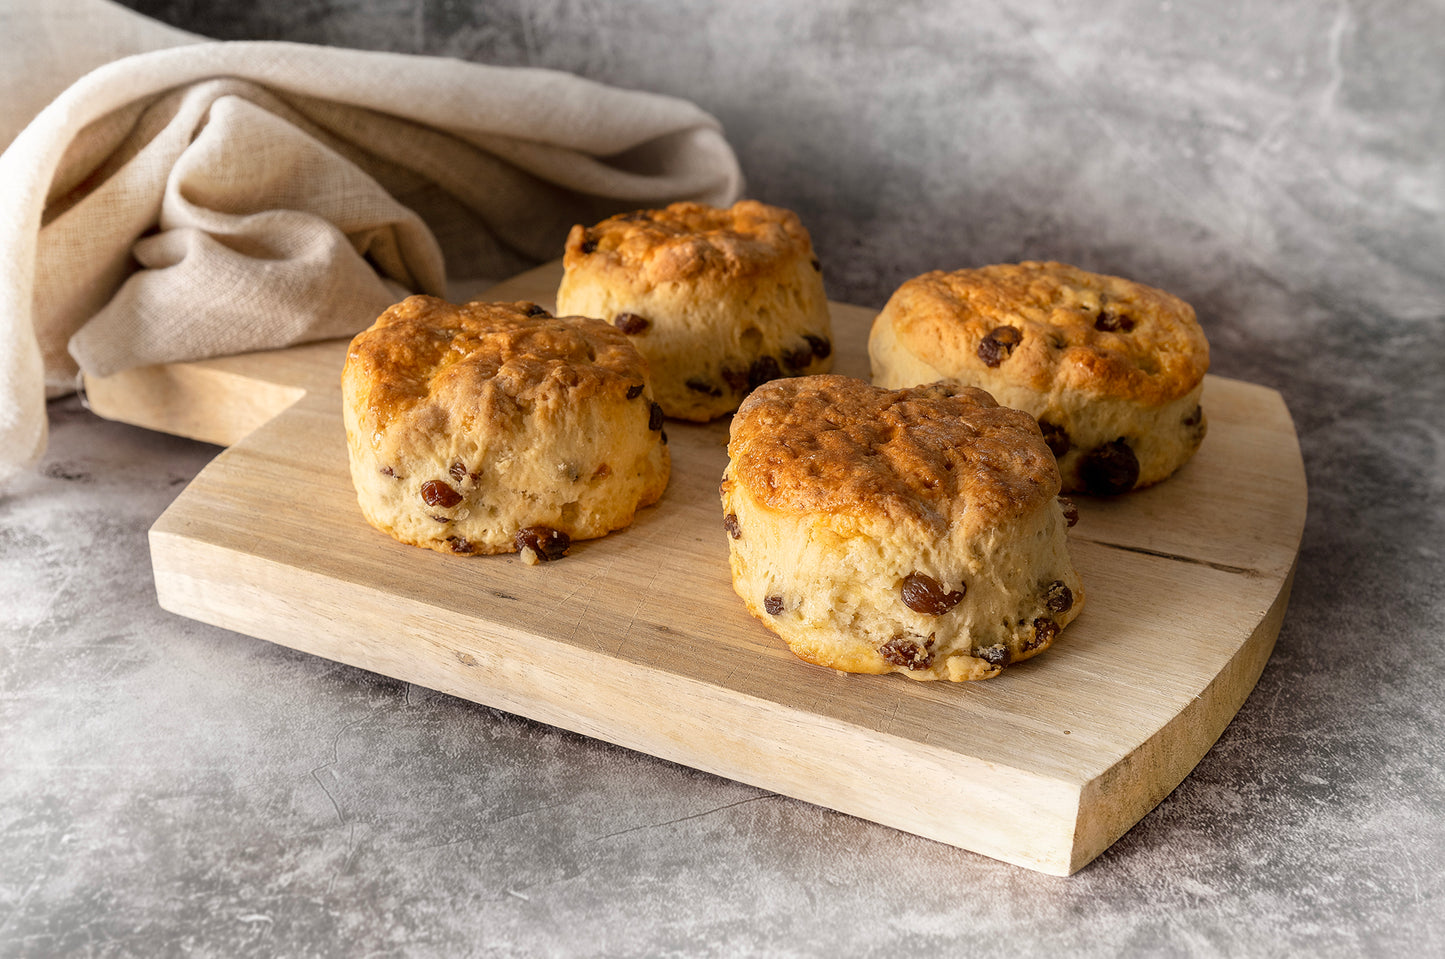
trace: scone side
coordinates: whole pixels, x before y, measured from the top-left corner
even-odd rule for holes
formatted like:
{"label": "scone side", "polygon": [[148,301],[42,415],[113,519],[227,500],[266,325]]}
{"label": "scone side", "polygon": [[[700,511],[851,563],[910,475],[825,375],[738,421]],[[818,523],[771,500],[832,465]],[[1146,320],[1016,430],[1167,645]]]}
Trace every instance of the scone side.
{"label": "scone side", "polygon": [[416,296],[393,306],[352,341],[341,376],[342,406],[350,471],[361,511],[371,525],[406,544],[462,555],[518,551],[518,530],[540,526],[575,539],[591,539],[630,524],[637,509],[658,501],[668,483],[671,461],[662,430],[662,417],[648,390],[646,363],[621,333],[592,319],[554,317],[532,303],[450,303]]}
{"label": "scone side", "polygon": [[559,311],[610,320],[625,314],[646,318],[649,325],[629,339],[648,361],[657,402],[668,416],[701,423],[733,411],[748,392],[765,378],[826,373],[832,366],[830,317],[821,281],[808,262],[779,264],[766,275],[728,287],[703,278],[694,284],[671,282],[652,288],[639,283],[601,283],[582,270],[565,273],[557,295]]}
{"label": "scone side", "polygon": [[405,442],[413,417],[402,417],[378,431],[344,406],[351,473],[363,514],[371,525],[408,544],[459,555],[516,552],[515,534],[524,527],[544,526],[583,541],[629,526],[638,510],[659,501],[670,477],[670,454],[658,431],[649,429],[649,401],[645,396],[630,400],[594,403],[555,411],[545,433],[537,429],[532,411],[524,411],[518,423],[505,430],[451,431],[434,447],[409,448]]}
{"label": "scone side", "polygon": [[[891,528],[838,514],[792,514],[769,508],[727,473],[721,490],[734,588],[750,612],[806,661],[851,673],[899,672],[914,679],[963,681],[993,677],[1005,667],[1048,649],[1058,634],[1082,609],[1085,590],[1068,556],[1064,533],[1066,521],[1057,500],[1003,527],[975,535],[962,535],[956,528],[940,539],[922,530]],[[936,616],[911,610],[901,597],[904,580],[919,573],[963,595],[952,608]],[[1048,609],[1049,588],[1056,582],[1066,587],[1071,601],[1064,611]],[[1018,555],[1013,543],[1031,543],[1041,556]],[[1023,572],[1031,568],[1044,570],[1038,577]],[[1027,597],[1021,604],[1010,601],[1012,595]]]}
{"label": "scone side", "polygon": [[685,203],[611,218],[592,227],[574,226],[566,242],[557,301],[559,312],[597,317],[624,329],[652,367],[651,383],[666,415],[701,423],[731,412],[756,385],[773,378],[827,372],[832,366],[831,321],[821,274],[808,233],[794,212],[751,201],[741,201],[726,210]]}

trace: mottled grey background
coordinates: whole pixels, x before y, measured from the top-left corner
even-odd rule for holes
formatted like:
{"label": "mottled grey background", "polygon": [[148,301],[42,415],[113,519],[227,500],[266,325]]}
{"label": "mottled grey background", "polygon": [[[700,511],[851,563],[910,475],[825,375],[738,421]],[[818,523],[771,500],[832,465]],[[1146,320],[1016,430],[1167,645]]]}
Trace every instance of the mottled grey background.
{"label": "mottled grey background", "polygon": [[1436,2],[828,2],[341,0],[241,3],[134,0],[131,7],[214,38],[287,39],[559,68],[611,83],[689,97],[722,119],[756,197],[796,209],[815,236],[832,297],[878,306],[899,281],[926,269],[1046,256],[1163,285],[1195,303],[1213,344],[1214,371],[1281,389],[1296,420],[1311,486],[1309,519],[1292,603],[1272,662],[1233,726],[1181,787],[1096,863],[1068,881],[1043,876],[173,616],[155,609],[143,532],[214,449],[95,420],[70,400],[54,406],[54,443],[43,469],[0,499],[0,606],[10,627],[0,657],[0,954],[433,955],[1007,955],[1396,956],[1445,954],[1445,546],[1445,6]]}

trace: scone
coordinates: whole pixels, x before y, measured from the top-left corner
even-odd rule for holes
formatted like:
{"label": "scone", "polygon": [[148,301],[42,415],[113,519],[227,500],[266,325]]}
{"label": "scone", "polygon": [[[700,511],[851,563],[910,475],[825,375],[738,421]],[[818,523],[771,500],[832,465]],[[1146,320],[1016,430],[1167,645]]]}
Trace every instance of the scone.
{"label": "scone", "polygon": [[1058,462],[1064,490],[1108,496],[1159,482],[1178,470],[1195,452],[1207,431],[1200,400],[1209,360],[1208,343],[1189,304],[1165,292],[1126,279],[1096,274],[1060,263],[1026,262],[950,272],[935,271],[909,280],[895,292],[874,322],[868,343],[874,384],[894,388],[948,379],[988,390],[1000,403],[1034,415]]}
{"label": "scone", "polygon": [[1034,420],[1022,412],[1001,407],[983,391],[947,382],[891,392],[855,379],[826,375],[775,381],[755,390],[733,418],[721,494],[734,588],[749,610],[806,661],[851,673],[902,673],[914,679],[983,680],[1048,648],[1083,606],[1084,591],[1066,549],[1066,507],[1059,499],[1058,470]]}
{"label": "scone", "polygon": [[520,551],[528,562],[559,558],[574,540],[594,538],[630,524],[636,510],[659,500],[671,471],[661,412],[649,393],[646,363],[622,333],[595,318],[555,317],[531,302],[453,304],[429,296],[413,296],[394,306],[351,342],[342,376],[343,413],[352,478],[363,515],[374,527],[408,544],[454,554],[490,554]]}
{"label": "scone", "polygon": [[558,312],[603,318],[628,335],[649,363],[656,399],[668,416],[701,423],[733,411],[744,396],[762,383],[780,377],[822,372],[831,368],[831,329],[820,264],[813,252],[810,237],[795,213],[754,201],[741,201],[726,210],[687,202],[613,217],[591,227],[574,226],[565,244],[564,273],[557,296]]}

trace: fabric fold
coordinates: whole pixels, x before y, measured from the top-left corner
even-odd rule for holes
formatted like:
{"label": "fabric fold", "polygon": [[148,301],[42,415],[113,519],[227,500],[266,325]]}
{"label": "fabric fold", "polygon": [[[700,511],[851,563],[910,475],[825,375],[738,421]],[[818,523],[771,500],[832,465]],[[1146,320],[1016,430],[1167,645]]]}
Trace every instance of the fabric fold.
{"label": "fabric fold", "polygon": [[690,103],[654,94],[620,90],[552,71],[270,42],[206,43],[141,53],[104,65],[81,78],[46,107],[0,156],[0,247],[6,251],[0,283],[0,481],[32,462],[44,447],[44,398],[71,388],[77,367],[101,376],[134,366],[268,348],[352,334],[406,292],[444,293],[448,278],[498,280],[559,253],[568,227],[622,210],[686,199],[726,205],[741,194],[741,172],[716,120]]}

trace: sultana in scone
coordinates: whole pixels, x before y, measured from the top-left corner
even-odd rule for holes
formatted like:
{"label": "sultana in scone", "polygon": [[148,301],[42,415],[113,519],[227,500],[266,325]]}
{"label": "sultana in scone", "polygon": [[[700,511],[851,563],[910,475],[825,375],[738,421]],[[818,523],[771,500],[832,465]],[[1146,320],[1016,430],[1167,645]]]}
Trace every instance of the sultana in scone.
{"label": "sultana in scone", "polygon": [[983,391],[946,382],[892,392],[840,375],[774,381],[761,387],[744,402],[731,423],[730,460],[720,487],[734,587],[749,609],[803,660],[853,673],[902,673],[914,679],[983,680],[1046,649],[1081,609],[1085,593],[1066,549],[1066,507],[1060,502],[1058,468],[1031,416],[999,406]]}
{"label": "sultana in scone", "polygon": [[534,303],[474,303],[455,305],[433,297],[414,296],[392,307],[351,342],[342,378],[343,409],[352,478],[363,514],[372,525],[404,543],[455,554],[489,554],[520,551],[528,562],[558,558],[573,540],[595,538],[630,524],[637,510],[659,500],[671,471],[661,412],[649,391],[646,364],[622,332],[599,320],[552,316]]}
{"label": "sultana in scone", "polygon": [[935,271],[907,281],[894,294],[874,322],[868,343],[874,384],[894,388],[948,379],[985,389],[1002,404],[1033,414],[1058,461],[1064,490],[1111,495],[1156,483],[1170,476],[1194,454],[1207,430],[1199,400],[1209,363],[1209,346],[1190,305],[1170,294],[1126,279],[1096,274],[1060,263],[1027,262],[951,272]]}
{"label": "sultana in scone", "polygon": [[820,268],[808,234],[795,213],[754,201],[741,201],[726,210],[690,202],[615,216],[590,227],[574,226],[565,245],[564,274],[557,296],[558,312],[603,318],[627,334],[649,363],[656,399],[668,416],[703,422],[733,411],[748,391],[773,378],[823,372],[831,368],[831,328]]}

